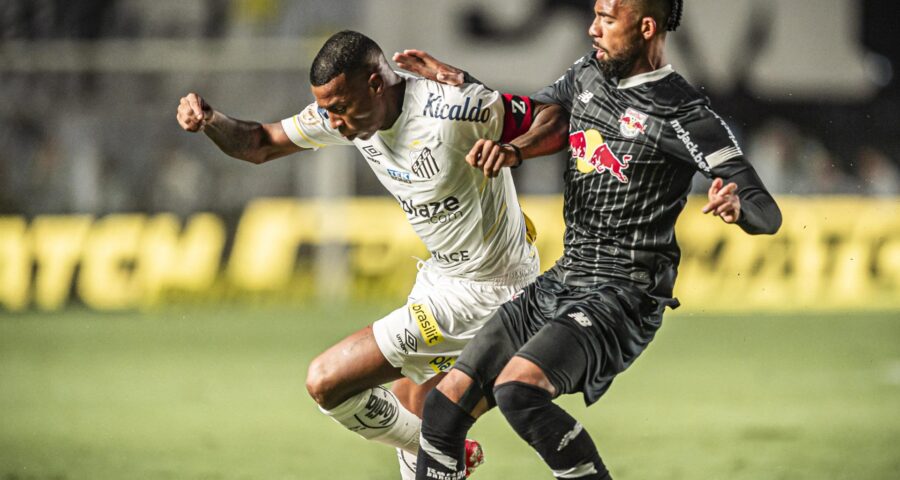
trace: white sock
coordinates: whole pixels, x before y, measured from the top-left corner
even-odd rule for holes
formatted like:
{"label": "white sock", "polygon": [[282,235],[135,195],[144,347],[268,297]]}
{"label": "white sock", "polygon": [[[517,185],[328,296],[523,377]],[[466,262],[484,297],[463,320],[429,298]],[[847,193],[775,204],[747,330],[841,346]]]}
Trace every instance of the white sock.
{"label": "white sock", "polygon": [[321,411],[350,430],[367,439],[386,444],[410,453],[414,459],[418,452],[421,420],[411,412],[402,406],[392,392],[383,387],[378,386],[364,391],[350,398],[330,411],[320,408]]}
{"label": "white sock", "polygon": [[401,480],[415,480],[416,472],[416,463],[417,459],[416,456],[398,448],[397,453],[399,464]]}

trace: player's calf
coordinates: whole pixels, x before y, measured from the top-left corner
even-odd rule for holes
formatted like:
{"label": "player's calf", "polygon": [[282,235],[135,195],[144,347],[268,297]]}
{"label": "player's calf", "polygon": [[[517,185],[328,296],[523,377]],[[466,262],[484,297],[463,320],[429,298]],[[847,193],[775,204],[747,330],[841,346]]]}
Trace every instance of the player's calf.
{"label": "player's calf", "polygon": [[467,475],[465,456],[465,448],[466,434],[475,421],[464,409],[449,399],[440,390],[436,389],[427,395],[424,411],[424,420],[421,430],[420,447],[417,463],[417,480],[463,480]]}
{"label": "player's calf", "polygon": [[418,453],[419,443],[419,432],[421,420],[402,406],[393,393],[381,386],[371,388],[353,396],[334,408],[328,409],[320,407],[321,411],[351,431],[367,439],[383,443],[401,449],[414,455]]}
{"label": "player's calf", "polygon": [[601,459],[592,440],[581,424],[552,402],[552,395],[546,390],[527,383],[512,381],[494,387],[494,396],[498,406],[508,422],[519,435],[536,450],[552,470],[555,477],[559,478],[589,480],[610,480],[610,476]]}

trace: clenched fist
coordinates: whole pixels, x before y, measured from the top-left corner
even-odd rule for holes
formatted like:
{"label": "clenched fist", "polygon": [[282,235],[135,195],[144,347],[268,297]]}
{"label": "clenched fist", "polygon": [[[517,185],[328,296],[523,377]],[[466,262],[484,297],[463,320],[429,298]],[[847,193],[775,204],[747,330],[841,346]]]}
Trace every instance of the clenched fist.
{"label": "clenched fist", "polygon": [[191,93],[181,98],[176,117],[179,124],[184,130],[191,132],[201,131],[211,119],[214,112],[212,108],[202,97],[195,93]]}

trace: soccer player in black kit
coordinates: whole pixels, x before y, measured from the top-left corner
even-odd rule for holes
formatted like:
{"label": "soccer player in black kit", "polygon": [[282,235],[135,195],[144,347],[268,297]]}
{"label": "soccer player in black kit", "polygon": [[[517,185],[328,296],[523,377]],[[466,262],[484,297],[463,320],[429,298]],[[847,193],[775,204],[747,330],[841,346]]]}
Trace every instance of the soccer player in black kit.
{"label": "soccer player in black kit", "polygon": [[[685,204],[696,171],[714,180],[708,192],[709,203],[702,209],[753,234],[774,234],[781,224],[780,210],[743,154],[727,125],[709,107],[708,99],[663,61],[666,33],[679,27],[682,0],[596,0],[594,20],[589,29],[595,51],[576,61],[558,81],[531,96],[536,102],[561,104],[570,113],[569,146],[572,153],[565,172],[564,211],[566,227],[563,257],[511,302],[506,303],[464,350],[450,373],[426,399],[416,479],[453,480],[464,478],[463,444],[467,433],[477,417],[496,404],[517,433],[539,453],[557,478],[600,480],[611,478],[589,435],[577,421],[552,401],[557,395],[581,392],[588,406],[605,394],[615,376],[627,368],[650,342],[661,325],[664,308],[679,305],[672,293],[680,256],[674,233],[675,221]],[[558,135],[512,145],[480,140],[466,159],[489,176],[504,166],[515,166],[542,142],[559,142]],[[463,79],[463,72],[414,49],[394,56],[400,66],[432,78]]]}

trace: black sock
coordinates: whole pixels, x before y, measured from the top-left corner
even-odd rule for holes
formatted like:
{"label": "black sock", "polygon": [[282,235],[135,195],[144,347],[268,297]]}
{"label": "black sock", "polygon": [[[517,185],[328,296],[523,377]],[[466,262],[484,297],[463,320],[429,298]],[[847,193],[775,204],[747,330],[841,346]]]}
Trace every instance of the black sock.
{"label": "black sock", "polygon": [[553,403],[551,394],[546,390],[529,384],[518,382],[508,382],[495,387],[494,394],[498,406],[514,430],[530,445],[535,449],[553,471],[554,475],[559,478],[586,480],[611,480],[610,476],[597,451],[592,439],[579,423],[561,408]]}
{"label": "black sock", "polygon": [[476,421],[469,414],[435,388],[427,395],[424,407],[419,453],[418,452],[416,480],[461,480],[465,478],[466,471],[465,458],[465,439],[468,431]]}

